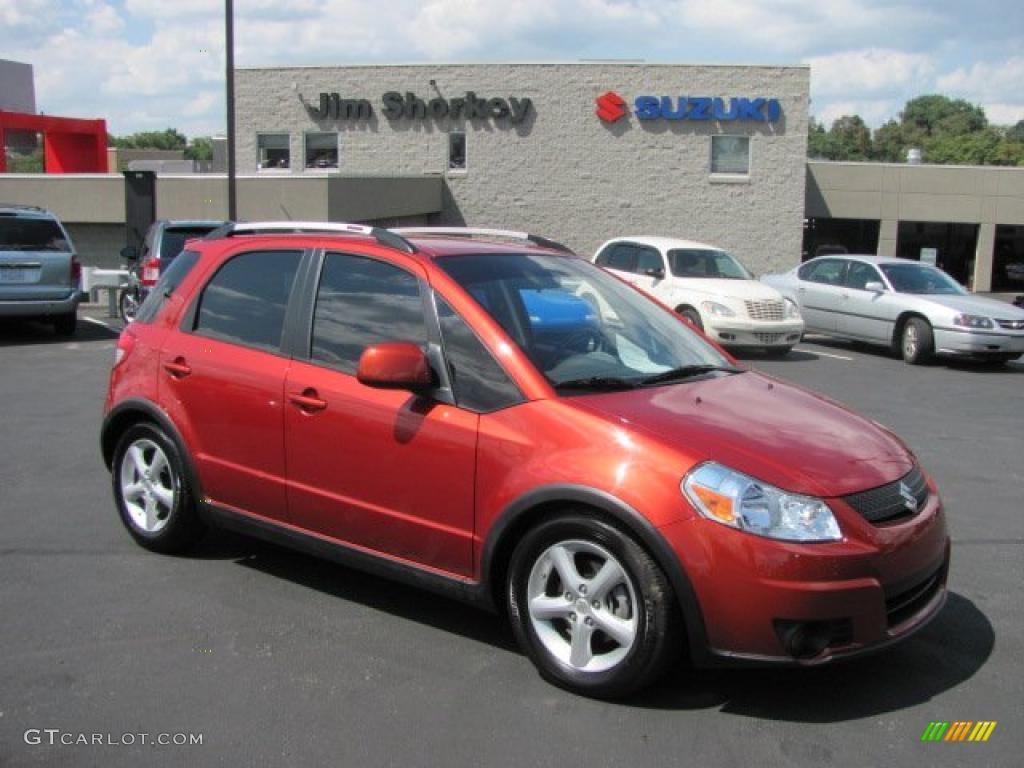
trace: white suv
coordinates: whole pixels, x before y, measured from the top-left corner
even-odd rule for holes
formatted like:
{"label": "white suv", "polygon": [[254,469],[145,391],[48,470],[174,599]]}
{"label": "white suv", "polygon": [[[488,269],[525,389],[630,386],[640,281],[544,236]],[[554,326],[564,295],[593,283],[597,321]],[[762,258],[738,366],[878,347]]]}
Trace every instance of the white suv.
{"label": "white suv", "polygon": [[662,237],[635,236],[611,239],[600,247],[594,257],[595,263],[611,271],[683,315],[711,338],[726,347],[760,348],[775,354],[786,354],[801,338],[804,325],[798,306],[785,298],[776,290],[759,282],[730,254],[713,246],[686,240]]}

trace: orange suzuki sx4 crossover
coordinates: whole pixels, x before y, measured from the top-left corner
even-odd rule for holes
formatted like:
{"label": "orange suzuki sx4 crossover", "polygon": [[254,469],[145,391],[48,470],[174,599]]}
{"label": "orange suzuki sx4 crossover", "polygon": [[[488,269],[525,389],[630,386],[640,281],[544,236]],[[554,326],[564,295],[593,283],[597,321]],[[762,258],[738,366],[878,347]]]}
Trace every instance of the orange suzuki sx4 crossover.
{"label": "orange suzuki sx4 crossover", "polygon": [[235,529],[507,612],[518,641],[545,678],[572,691],[598,697],[622,697],[649,683],[682,655],[697,664],[735,660],[813,665],[883,647],[910,635],[938,614],[945,601],[950,547],[939,492],[906,444],[885,428],[813,393],[742,366],[671,311],[553,241],[523,233],[460,229],[386,230],[355,225],[272,223],[229,225],[185,246],[119,338],[100,440],[121,520],[140,545],[161,552],[183,551],[210,526]]}

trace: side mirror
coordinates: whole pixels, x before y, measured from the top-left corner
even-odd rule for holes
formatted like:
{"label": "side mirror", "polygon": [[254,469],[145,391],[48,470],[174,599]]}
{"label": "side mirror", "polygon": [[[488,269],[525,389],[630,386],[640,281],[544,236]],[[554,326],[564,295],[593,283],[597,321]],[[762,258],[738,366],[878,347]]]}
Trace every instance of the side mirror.
{"label": "side mirror", "polygon": [[360,358],[356,374],[357,380],[366,386],[382,389],[401,389],[420,392],[434,386],[434,375],[425,353],[418,345],[408,342],[388,342],[369,346],[363,352]]}
{"label": "side mirror", "polygon": [[886,289],[883,283],[879,281],[870,281],[865,284],[864,289],[876,293],[882,293],[886,291]]}
{"label": "side mirror", "polygon": [[122,258],[128,261],[136,261],[138,258],[138,249],[134,246],[126,246],[119,251]]}
{"label": "side mirror", "polygon": [[645,270],[643,274],[646,276],[656,278],[654,279],[660,280],[665,277],[665,270],[662,268],[653,268]]}

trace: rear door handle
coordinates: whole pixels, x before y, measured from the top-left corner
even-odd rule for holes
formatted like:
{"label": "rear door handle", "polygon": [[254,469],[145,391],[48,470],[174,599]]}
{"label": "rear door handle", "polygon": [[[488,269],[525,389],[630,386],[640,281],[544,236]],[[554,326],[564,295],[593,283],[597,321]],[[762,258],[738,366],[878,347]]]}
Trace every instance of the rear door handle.
{"label": "rear door handle", "polygon": [[172,361],[163,363],[164,370],[174,378],[179,379],[184,378],[191,374],[192,370],[183,357],[179,356]]}
{"label": "rear door handle", "polygon": [[289,402],[305,412],[309,413],[321,411],[327,408],[327,401],[319,397],[317,392],[313,387],[308,387],[300,393],[293,393],[289,394]]}

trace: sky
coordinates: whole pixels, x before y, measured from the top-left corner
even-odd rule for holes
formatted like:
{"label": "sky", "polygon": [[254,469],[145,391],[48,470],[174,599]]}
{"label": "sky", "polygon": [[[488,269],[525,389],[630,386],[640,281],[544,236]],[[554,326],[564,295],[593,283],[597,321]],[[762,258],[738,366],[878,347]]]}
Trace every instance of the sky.
{"label": "sky", "polygon": [[[709,64],[805,64],[811,67],[811,114],[827,125],[843,114],[858,114],[873,128],[896,116],[909,98],[938,92],[983,106],[991,123],[1009,125],[1024,118],[1024,3],[1019,0],[942,0],[882,2],[874,0],[377,0],[235,0],[236,66],[331,65],[354,63],[576,61],[582,59],[640,59],[654,63]],[[174,127],[190,137],[224,133],[224,2],[209,0],[0,0],[0,57],[30,63],[34,67],[37,109],[52,115],[106,118],[109,132],[118,135]]]}

